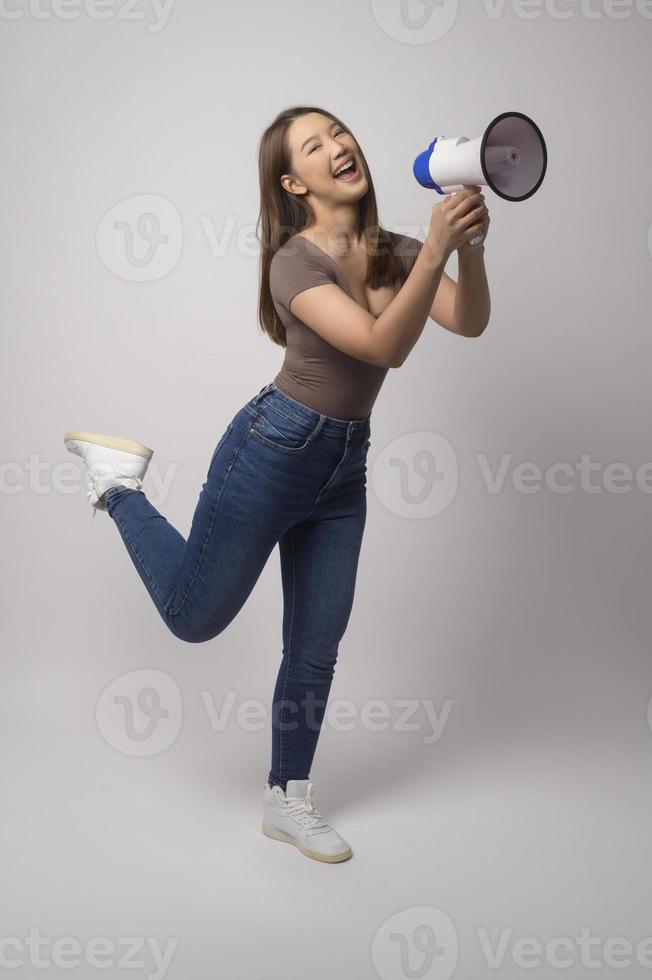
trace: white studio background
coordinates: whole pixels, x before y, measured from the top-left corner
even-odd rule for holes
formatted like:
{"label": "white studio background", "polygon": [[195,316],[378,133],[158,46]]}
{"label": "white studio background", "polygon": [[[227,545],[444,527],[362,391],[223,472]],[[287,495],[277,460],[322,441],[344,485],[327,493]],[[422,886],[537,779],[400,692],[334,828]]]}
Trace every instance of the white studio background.
{"label": "white studio background", "polygon": [[[649,100],[652,4],[634,0],[286,2],[1,0],[2,150],[2,680],[0,691],[2,809],[0,957],[15,978],[69,975],[77,954],[78,976],[200,978],[311,980],[588,975],[651,976],[648,866],[652,799],[650,539],[652,492],[650,289],[652,254]],[[257,328],[258,137],[280,109],[296,103],[318,104],[348,123],[369,160],[384,227],[425,238],[434,197],[412,178],[412,161],[436,134],[476,136],[502,111],[522,110],[542,128],[550,156],[541,190],[523,204],[507,203],[485,189],[491,220],[485,258],[492,298],[492,320],[480,340],[459,338],[430,321],[402,369],[390,371],[372,413],[368,515],[354,608],[338,661],[330,702],[349,699],[355,710],[324,725],[313,769],[318,806],[352,844],[354,860],[328,867],[260,834],[262,791],[269,764],[270,728],[246,721],[246,702],[269,706],[281,652],[281,582],[277,549],[236,621],[210,644],[187,645],[167,633],[108,514],[92,516],[62,435],[75,428],[123,435],[156,448],[145,486],[153,503],[185,535],[212,450],[234,412],[277,373],[284,353]],[[102,722],[102,706],[117,692],[135,705],[143,686],[157,690],[169,729],[137,743]],[[428,487],[412,462],[425,447],[444,467]],[[125,937],[140,937],[130,958]]]}

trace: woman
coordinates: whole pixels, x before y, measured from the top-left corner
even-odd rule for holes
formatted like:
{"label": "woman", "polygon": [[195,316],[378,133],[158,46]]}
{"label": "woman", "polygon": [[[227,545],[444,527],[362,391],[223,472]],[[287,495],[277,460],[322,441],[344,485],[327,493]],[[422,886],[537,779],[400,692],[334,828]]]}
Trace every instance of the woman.
{"label": "woman", "polygon": [[[338,647],[349,621],[366,514],[366,459],[369,446],[371,409],[389,367],[399,367],[417,341],[429,315],[448,329],[473,337],[483,331],[490,312],[481,248],[464,244],[475,233],[487,230],[489,219],[482,195],[472,189],[433,207],[427,242],[385,231],[378,223],[375,195],[365,156],[350,131],[334,115],[307,105],[282,111],[263,134],[259,149],[262,263],[258,312],[261,326],[286,352],[280,372],[235,414],[215,448],[199,497],[187,542],[146,499],[141,484],[153,450],[129,440],[85,432],[66,432],[65,445],[85,461],[90,503],[113,518],[135,566],[165,624],[176,637],[191,643],[210,641],[229,625],[248,598],[275,544],[279,545],[284,598],[283,653],[273,696],[271,765],[263,799],[263,833],[294,844],[308,857],[335,863],[353,856],[351,848],[314,807],[309,776],[333,676]],[[455,247],[460,251],[460,283],[444,274],[444,264]]]}

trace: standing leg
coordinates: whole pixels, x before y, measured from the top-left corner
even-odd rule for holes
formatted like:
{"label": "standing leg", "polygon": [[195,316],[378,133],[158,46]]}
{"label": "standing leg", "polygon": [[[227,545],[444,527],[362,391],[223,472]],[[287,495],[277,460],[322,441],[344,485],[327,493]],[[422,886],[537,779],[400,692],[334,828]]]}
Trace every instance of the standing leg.
{"label": "standing leg", "polygon": [[326,517],[303,521],[290,528],[279,542],[284,598],[283,633],[283,655],[274,690],[272,714],[272,761],[267,782],[286,788],[287,779],[308,779],[334,674],[339,643],[345,632],[352,608],[359,556],[366,518],[366,499],[364,492],[345,495],[336,509],[331,503]]}

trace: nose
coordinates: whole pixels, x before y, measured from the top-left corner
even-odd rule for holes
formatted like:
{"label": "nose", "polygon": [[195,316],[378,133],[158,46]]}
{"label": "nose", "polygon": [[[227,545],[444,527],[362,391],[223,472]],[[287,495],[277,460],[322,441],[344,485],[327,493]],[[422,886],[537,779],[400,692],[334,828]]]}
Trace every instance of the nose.
{"label": "nose", "polygon": [[349,158],[355,159],[354,155],[351,150],[339,147],[343,151],[338,153],[332,158],[331,169],[334,171],[346,157],[351,157]]}

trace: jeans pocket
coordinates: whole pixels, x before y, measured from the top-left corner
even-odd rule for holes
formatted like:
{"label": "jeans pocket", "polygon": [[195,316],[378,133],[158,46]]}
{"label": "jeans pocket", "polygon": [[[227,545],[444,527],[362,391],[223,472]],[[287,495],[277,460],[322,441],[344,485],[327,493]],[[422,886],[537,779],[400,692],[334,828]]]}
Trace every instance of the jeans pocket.
{"label": "jeans pocket", "polygon": [[249,427],[249,433],[259,442],[281,452],[296,453],[306,448],[311,443],[316,427],[310,423],[291,418],[266,404],[253,411]]}

